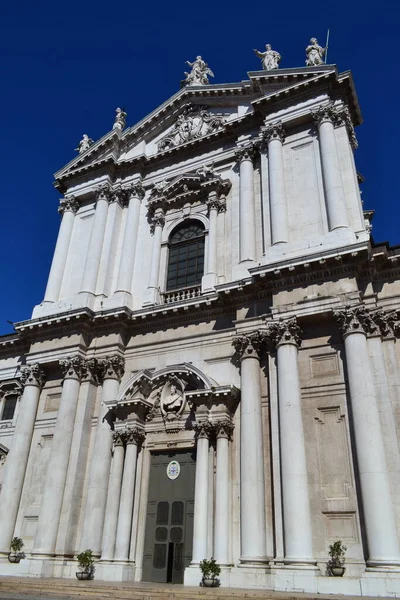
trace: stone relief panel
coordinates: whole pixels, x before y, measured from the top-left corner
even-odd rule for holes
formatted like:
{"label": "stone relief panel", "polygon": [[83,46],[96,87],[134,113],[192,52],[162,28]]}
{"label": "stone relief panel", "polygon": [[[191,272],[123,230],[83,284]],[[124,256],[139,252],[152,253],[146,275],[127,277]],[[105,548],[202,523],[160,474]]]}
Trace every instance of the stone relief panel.
{"label": "stone relief panel", "polygon": [[337,500],[350,499],[352,485],[352,476],[351,472],[349,451],[346,430],[345,417],[342,413],[340,407],[335,407],[319,408],[315,417],[317,440],[318,463],[320,476],[320,481],[323,497],[326,501]]}
{"label": "stone relief panel", "polygon": [[326,542],[330,543],[339,539],[346,543],[358,543],[359,541],[358,530],[355,512],[345,512],[331,513],[325,512],[324,517]]}
{"label": "stone relief panel", "polygon": [[50,392],[46,394],[44,409],[43,413],[44,412],[51,412],[58,411],[60,403],[61,396],[61,392]]}
{"label": "stone relief panel", "polygon": [[316,354],[310,356],[310,362],[311,376],[314,378],[318,378],[322,377],[339,375],[340,371],[338,359],[338,356],[336,352],[330,353]]}

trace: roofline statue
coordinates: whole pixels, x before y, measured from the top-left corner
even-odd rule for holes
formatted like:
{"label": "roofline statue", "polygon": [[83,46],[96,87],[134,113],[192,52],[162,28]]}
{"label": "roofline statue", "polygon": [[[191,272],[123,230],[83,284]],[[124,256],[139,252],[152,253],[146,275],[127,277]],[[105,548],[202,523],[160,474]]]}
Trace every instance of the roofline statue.
{"label": "roofline statue", "polygon": [[187,65],[191,67],[192,69],[190,73],[184,71],[184,75],[186,76],[185,80],[181,80],[181,87],[188,85],[190,86],[205,85],[209,84],[208,76],[214,77],[213,73],[206,62],[202,58],[199,54],[194,62],[185,61]]}
{"label": "roofline statue", "polygon": [[268,71],[280,68],[279,67],[279,63],[281,60],[281,56],[279,52],[272,50],[271,44],[266,44],[265,49],[267,49],[263,52],[257,51],[259,50],[254,49],[254,53],[260,58],[262,65],[263,70],[267,70]]}

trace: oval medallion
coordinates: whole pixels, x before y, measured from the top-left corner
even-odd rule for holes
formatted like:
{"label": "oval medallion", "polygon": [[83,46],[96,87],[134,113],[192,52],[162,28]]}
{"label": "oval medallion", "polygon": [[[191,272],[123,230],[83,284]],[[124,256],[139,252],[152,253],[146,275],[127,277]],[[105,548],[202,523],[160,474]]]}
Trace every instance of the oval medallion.
{"label": "oval medallion", "polygon": [[174,480],[179,476],[180,472],[180,465],[175,459],[168,464],[166,472],[167,472],[167,475],[170,480]]}

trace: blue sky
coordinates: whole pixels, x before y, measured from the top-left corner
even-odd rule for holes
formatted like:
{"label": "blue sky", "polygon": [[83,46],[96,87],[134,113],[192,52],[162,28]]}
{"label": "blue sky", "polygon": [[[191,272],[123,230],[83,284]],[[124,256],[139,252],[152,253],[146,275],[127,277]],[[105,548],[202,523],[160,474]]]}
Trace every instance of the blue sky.
{"label": "blue sky", "polygon": [[53,173],[75,156],[74,150],[85,131],[95,140],[111,129],[116,106],[124,106],[128,113],[128,126],[133,124],[178,90],[187,61],[201,53],[215,74],[215,83],[245,80],[247,71],[257,70],[260,64],[252,49],[271,43],[282,55],[281,68],[304,66],[304,49],[311,35],[324,42],[328,26],[331,31],[328,63],[336,63],[340,71],[352,70],[365,123],[356,130],[360,146],[356,153],[357,169],[367,178],[362,187],[364,207],[376,209],[373,232],[376,241],[388,240],[392,245],[400,244],[397,180],[400,127],[398,116],[398,39],[399,3],[382,1],[370,12],[366,1],[311,2],[287,0],[283,2],[182,2],[139,2],[122,0],[117,3],[88,0],[61,2],[22,2],[3,2],[0,11],[0,61],[1,83],[0,106],[1,223],[0,248],[0,334],[13,331],[7,320],[18,321],[30,318],[33,306],[42,300],[59,224],[57,210],[59,194],[52,186]]}

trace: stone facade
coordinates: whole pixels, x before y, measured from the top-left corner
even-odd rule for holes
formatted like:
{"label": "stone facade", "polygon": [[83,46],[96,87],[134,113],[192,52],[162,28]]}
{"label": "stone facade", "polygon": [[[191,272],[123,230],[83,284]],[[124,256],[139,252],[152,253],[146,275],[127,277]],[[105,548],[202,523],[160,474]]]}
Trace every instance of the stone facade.
{"label": "stone facade", "polygon": [[[184,570],[184,583],[198,585],[200,560],[214,556],[222,566],[221,583],[228,586],[361,595],[400,596],[400,452],[399,249],[376,245],[370,237],[370,212],[363,214],[353,153],[356,146],[354,127],[362,123],[351,75],[324,64],[310,67],[252,72],[242,84],[188,85],[133,127],[118,126],[87,148],[56,174],[61,224],[44,299],[28,321],[15,324],[16,334],[0,337],[0,574],[75,577],[76,553],[90,547],[97,557],[96,578],[111,580],[142,580],[149,509],[148,497],[152,457],[158,454],[177,458],[168,465],[170,479],[179,478],[179,452],[193,450],[196,464],[191,520],[193,532],[185,550],[190,559]],[[325,576],[329,545],[340,538],[348,546],[344,579]],[[24,538],[26,559],[16,566],[6,562],[10,541],[15,534]],[[181,251],[192,235],[194,257]],[[173,253],[181,257],[172,269]]]}

